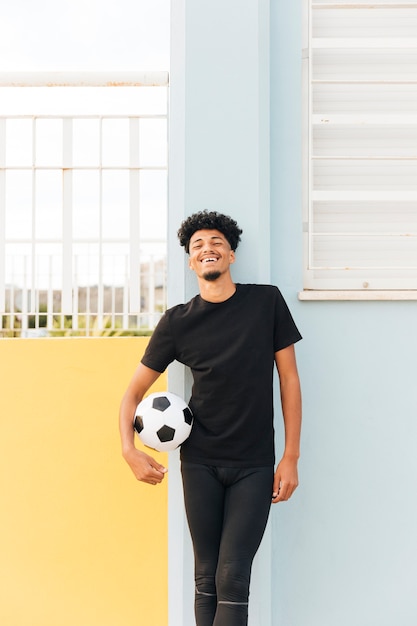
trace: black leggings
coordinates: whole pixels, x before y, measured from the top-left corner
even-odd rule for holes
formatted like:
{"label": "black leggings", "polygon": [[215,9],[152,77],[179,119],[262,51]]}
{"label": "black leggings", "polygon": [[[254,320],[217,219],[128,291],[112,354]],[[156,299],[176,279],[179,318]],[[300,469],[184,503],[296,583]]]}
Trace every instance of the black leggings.
{"label": "black leggings", "polygon": [[260,544],[266,525],[271,504],[273,481],[273,467],[262,467],[243,469],[216,467],[182,462],[182,472],[186,512],[193,544],[195,563],[195,613],[197,626],[246,626],[248,618],[248,604],[250,577],[253,559]]}

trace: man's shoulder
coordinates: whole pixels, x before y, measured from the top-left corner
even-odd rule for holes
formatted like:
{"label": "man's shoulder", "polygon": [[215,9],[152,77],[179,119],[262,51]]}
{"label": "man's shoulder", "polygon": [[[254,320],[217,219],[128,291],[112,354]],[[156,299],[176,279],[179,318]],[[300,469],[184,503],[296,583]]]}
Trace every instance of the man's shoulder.
{"label": "man's shoulder", "polygon": [[198,295],[192,298],[188,301],[184,303],[180,303],[170,306],[165,312],[165,316],[172,317],[183,314],[190,310],[193,306],[199,299]]}
{"label": "man's shoulder", "polygon": [[252,295],[259,296],[265,294],[266,296],[270,296],[279,293],[279,289],[274,285],[268,284],[247,283],[243,284],[238,284],[238,289],[243,293],[254,294]]}

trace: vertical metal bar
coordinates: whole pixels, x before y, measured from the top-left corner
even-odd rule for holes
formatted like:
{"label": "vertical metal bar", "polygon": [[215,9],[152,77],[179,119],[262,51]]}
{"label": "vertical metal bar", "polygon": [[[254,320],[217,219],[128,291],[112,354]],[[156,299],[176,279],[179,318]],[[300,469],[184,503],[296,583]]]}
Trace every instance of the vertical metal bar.
{"label": "vertical metal bar", "polygon": [[[32,212],[31,245],[31,257],[32,261],[31,274],[31,281],[29,287],[31,293],[30,302],[30,312],[34,312],[33,308],[35,300],[36,288],[36,255],[37,251],[36,238],[36,210],[37,206],[36,197],[36,155],[37,135],[36,131],[37,127],[36,122],[36,117],[33,117],[32,122],[32,139],[33,137],[32,145]],[[25,289],[27,289],[26,279],[27,277],[27,271],[25,268]],[[23,327],[23,318],[22,320],[22,329]],[[23,308],[22,310],[22,317],[23,315]]]}
{"label": "vertical metal bar", "polygon": [[78,257],[78,256],[74,257],[74,268],[73,291],[73,305],[72,326],[72,330],[78,330],[79,324],[79,295],[78,291],[79,283]]}
{"label": "vertical metal bar", "polygon": [[28,260],[28,256],[24,255],[24,260],[23,283],[21,292],[22,296],[21,309],[21,331],[23,336],[27,336],[28,324],[28,316],[29,312],[28,307],[28,288],[27,284],[28,272],[27,266]]}
{"label": "vertical metal bar", "polygon": [[106,310],[106,315],[110,314],[111,320],[111,328],[115,328],[116,326],[116,288],[113,279],[111,286],[111,307],[110,312]]}
{"label": "vertical metal bar", "polygon": [[149,326],[154,329],[155,323],[155,259],[153,253],[150,258],[149,265],[148,285],[149,291]]}
{"label": "vertical metal bar", "polygon": [[130,118],[130,172],[129,189],[130,217],[129,240],[130,261],[129,266],[129,313],[140,311],[140,180],[139,133],[139,118]]}
{"label": "vertical metal bar", "polygon": [[36,296],[35,307],[35,313],[33,317],[33,328],[37,330],[38,329],[40,328],[40,318],[39,314],[40,308],[40,292],[37,288],[35,298]]}
{"label": "vertical metal bar", "polygon": [[48,263],[48,281],[47,304],[47,330],[53,330],[53,256],[49,254]]}
{"label": "vertical metal bar", "polygon": [[12,331],[14,327],[15,299],[15,286],[14,288],[15,282],[14,280],[15,272],[14,266],[15,262],[15,258],[13,255],[10,260],[10,276],[9,299],[9,309],[8,324],[8,328]]}
{"label": "vertical metal bar", "polygon": [[[127,328],[132,320],[130,313],[136,313],[139,325],[141,317],[141,279],[140,218],[140,119],[136,117],[129,119],[130,146],[129,163],[129,218],[130,224],[128,265],[127,270],[128,278],[124,288],[123,323]],[[78,325],[78,311],[74,309],[76,302],[73,283],[75,262],[73,258],[73,149],[72,142],[73,119],[61,118],[63,142],[62,215],[62,286],[61,315],[72,314],[75,329]],[[31,249],[25,259],[26,280],[22,293],[24,301],[23,307],[26,311],[26,320],[22,320],[27,329],[29,313],[33,314],[38,318],[38,254],[42,245],[38,240],[37,218],[39,207],[38,188],[38,166],[36,158],[38,145],[37,128],[39,116],[33,115],[32,120],[32,162],[31,167],[32,177],[31,236],[30,241]],[[4,117],[0,122],[0,310],[8,306],[6,288],[6,257],[5,253],[6,239],[5,229],[6,219],[6,174],[5,131],[7,122]],[[105,250],[105,243],[103,239],[103,145],[103,116],[100,117],[99,210],[100,212],[98,246],[98,275],[97,309],[98,313],[97,326],[102,328],[104,313],[104,267],[103,258]],[[48,304],[47,315],[48,326],[53,325],[53,290],[55,282],[54,261],[50,258],[50,269],[52,275],[49,281],[47,299]],[[115,306],[111,312],[113,321],[117,318]],[[15,305],[20,307],[20,293]],[[90,311],[87,316],[88,325],[92,316]],[[149,289],[149,300],[155,295]],[[150,308],[148,315],[155,312]]]}
{"label": "vertical metal bar", "polygon": [[91,335],[90,322],[91,317],[90,290],[90,286],[88,283],[86,286],[86,302],[85,323],[85,333],[87,337]]}
{"label": "vertical metal bar", "polygon": [[127,330],[129,327],[129,312],[128,314],[129,308],[129,255],[125,259],[124,281],[123,292],[123,329]]}
{"label": "vertical metal bar", "polygon": [[[98,254],[98,274],[99,272],[97,291],[97,329],[103,329],[103,167],[102,163],[103,147],[103,117],[100,115],[99,138],[100,149],[99,152],[99,186],[100,184],[99,193],[99,231]],[[90,315],[87,316],[88,322],[88,329],[90,325]]]}
{"label": "vertical metal bar", "polygon": [[9,300],[10,304],[9,307],[10,311],[9,318],[9,328],[12,332],[15,327],[15,286],[14,275],[15,277],[14,268],[14,258],[12,258],[12,268],[11,277],[12,277],[9,294]]}
{"label": "vertical metal bar", "polygon": [[5,236],[6,214],[5,192],[6,184],[5,176],[6,154],[6,119],[0,119],[0,312],[5,312],[6,306],[6,300],[5,261],[5,244],[6,240]]}
{"label": "vertical metal bar", "polygon": [[72,225],[73,221],[73,173],[72,169],[73,151],[73,122],[72,118],[65,118],[63,121],[63,204],[62,208],[63,214],[62,225],[63,223],[62,244],[62,289],[61,312],[68,315],[73,314],[72,295],[72,233],[73,229]]}

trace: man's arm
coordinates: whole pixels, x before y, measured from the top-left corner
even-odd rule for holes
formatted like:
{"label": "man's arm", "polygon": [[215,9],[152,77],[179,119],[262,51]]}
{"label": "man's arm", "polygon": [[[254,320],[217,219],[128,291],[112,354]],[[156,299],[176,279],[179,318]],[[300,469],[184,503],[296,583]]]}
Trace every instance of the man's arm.
{"label": "man's arm", "polygon": [[300,383],[297,369],[294,346],[292,345],[275,353],[275,360],[278,372],[280,383],[281,401],[284,421],[285,445],[283,456],[275,471],[272,499],[272,503],[288,500],[298,485],[298,474],[297,467],[300,451],[301,418],[302,412]]}
{"label": "man's arm", "polygon": [[134,440],[133,418],[137,405],[142,399],[145,393],[157,379],[160,375],[160,373],[147,367],[143,364],[139,364],[123,397],[120,408],[119,425],[122,447],[122,453],[124,458],[131,468],[134,474],[138,480],[154,485],[162,481],[167,470],[153,458],[144,452],[139,450],[135,447]]}

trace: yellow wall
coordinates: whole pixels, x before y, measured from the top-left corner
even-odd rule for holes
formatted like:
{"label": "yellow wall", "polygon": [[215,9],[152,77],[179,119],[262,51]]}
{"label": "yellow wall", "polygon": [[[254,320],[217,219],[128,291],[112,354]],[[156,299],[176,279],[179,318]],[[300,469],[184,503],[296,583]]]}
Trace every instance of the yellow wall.
{"label": "yellow wall", "polygon": [[[0,340],[0,624],[7,626],[165,626],[167,622],[167,480],[157,488],[138,483],[121,457],[118,433],[117,416],[120,399],[147,342],[145,338],[70,339]],[[152,391],[165,388],[165,377],[161,377]],[[167,464],[167,455],[154,454],[162,463]]]}

